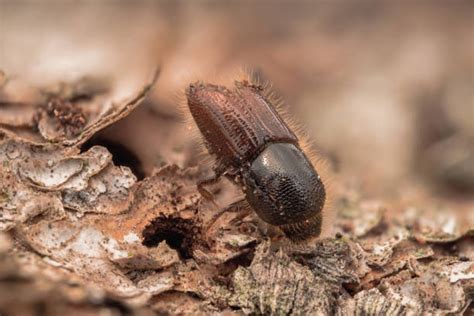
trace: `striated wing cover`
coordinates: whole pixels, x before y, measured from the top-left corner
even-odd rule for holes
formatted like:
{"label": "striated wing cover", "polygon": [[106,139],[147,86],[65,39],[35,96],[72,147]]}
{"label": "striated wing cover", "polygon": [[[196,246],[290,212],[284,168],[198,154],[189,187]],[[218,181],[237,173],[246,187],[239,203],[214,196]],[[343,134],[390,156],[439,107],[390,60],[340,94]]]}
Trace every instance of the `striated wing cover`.
{"label": "striated wing cover", "polygon": [[235,89],[231,90],[221,86],[209,84],[198,83],[190,85],[186,92],[190,111],[205,140],[206,145],[210,153],[214,154],[225,164],[238,166],[244,161],[251,160],[262,151],[267,143],[274,142],[284,142],[297,143],[297,138],[280,116],[276,110],[262,94],[262,88],[250,84],[246,81],[235,82]]}

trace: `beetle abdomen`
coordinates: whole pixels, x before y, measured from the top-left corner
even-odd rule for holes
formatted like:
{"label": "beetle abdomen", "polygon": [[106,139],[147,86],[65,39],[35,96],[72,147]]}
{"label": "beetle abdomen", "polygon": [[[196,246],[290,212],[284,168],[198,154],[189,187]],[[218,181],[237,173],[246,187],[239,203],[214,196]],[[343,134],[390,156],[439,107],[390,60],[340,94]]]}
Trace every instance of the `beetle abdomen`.
{"label": "beetle abdomen", "polygon": [[248,171],[249,175],[244,175],[245,192],[247,201],[262,219],[270,224],[280,226],[285,232],[285,227],[307,229],[311,229],[310,235],[318,235],[321,228],[321,212],[324,206],[326,194],[325,189],[320,177],[301,149],[291,143],[275,143],[267,146],[252,163]]}
{"label": "beetle abdomen", "polygon": [[259,87],[254,86],[244,81],[235,83],[237,89],[231,90],[217,85],[198,83],[190,85],[186,92],[190,111],[199,129],[205,140],[206,145],[211,153],[217,156],[220,161],[227,165],[239,167],[242,162],[253,159],[264,147],[266,143],[280,141],[298,143],[295,135],[281,118],[276,111],[262,95]]}

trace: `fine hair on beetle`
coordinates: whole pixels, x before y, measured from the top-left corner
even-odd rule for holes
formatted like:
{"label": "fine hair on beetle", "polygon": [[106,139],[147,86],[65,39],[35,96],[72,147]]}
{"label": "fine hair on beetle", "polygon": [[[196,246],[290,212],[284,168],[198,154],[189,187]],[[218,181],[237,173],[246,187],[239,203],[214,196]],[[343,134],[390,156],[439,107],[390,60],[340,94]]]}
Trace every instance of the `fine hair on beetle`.
{"label": "fine hair on beetle", "polygon": [[210,160],[210,166],[214,173],[213,177],[198,182],[198,189],[204,197],[212,200],[212,195],[206,190],[207,186],[217,182],[224,176],[241,188],[244,198],[237,203],[254,211],[263,222],[282,231],[287,238],[296,244],[327,236],[331,233],[332,212],[330,211],[331,195],[330,181],[326,162],[316,152],[300,126],[282,106],[282,101],[275,97],[268,84],[262,84],[246,72],[242,73],[231,84],[227,81],[223,84],[218,79],[211,82],[197,81],[186,87],[184,111],[188,126],[199,139]]}

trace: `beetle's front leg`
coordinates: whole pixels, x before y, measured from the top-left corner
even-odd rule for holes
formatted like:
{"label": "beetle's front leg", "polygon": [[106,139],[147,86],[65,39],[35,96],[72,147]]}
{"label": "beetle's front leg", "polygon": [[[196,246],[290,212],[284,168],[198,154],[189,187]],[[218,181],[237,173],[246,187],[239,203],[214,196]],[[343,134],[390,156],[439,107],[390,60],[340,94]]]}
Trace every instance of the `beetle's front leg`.
{"label": "beetle's front leg", "polygon": [[242,198],[232,203],[226,207],[220,210],[215,214],[213,216],[209,221],[206,226],[205,231],[207,232],[224,213],[229,212],[237,212],[246,211],[241,214],[240,214],[233,220],[241,220],[248,215],[251,211],[251,209],[248,203],[245,198]]}
{"label": "beetle's front leg", "polygon": [[218,183],[221,177],[227,174],[225,166],[218,164],[214,169],[214,174],[211,176],[202,180],[198,181],[197,186],[198,192],[206,199],[210,201],[216,206],[218,207],[216,203],[215,202],[214,195],[205,187]]}
{"label": "beetle's front leg", "polygon": [[214,174],[213,176],[199,181],[197,184],[197,188],[200,194],[205,198],[210,201],[215,205],[214,196],[206,187],[217,183],[220,179],[221,175],[219,174]]}

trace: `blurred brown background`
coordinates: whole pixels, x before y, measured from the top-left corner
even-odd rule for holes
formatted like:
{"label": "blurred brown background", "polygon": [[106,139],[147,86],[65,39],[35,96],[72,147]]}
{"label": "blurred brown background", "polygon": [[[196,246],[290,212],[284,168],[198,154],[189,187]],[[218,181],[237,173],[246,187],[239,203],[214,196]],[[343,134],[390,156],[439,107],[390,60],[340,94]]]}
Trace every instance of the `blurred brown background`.
{"label": "blurred brown background", "polygon": [[147,173],[161,162],[193,163],[189,153],[190,139],[180,123],[177,94],[192,80],[212,81],[216,77],[230,77],[242,66],[252,70],[260,77],[271,82],[275,91],[283,97],[292,114],[306,127],[309,135],[342,180],[362,186],[369,195],[382,193],[394,196],[412,190],[421,190],[433,196],[465,201],[473,197],[474,185],[474,1],[404,1],[393,3],[375,1],[339,2],[318,1],[292,2],[266,1],[257,4],[252,1],[217,3],[209,2],[71,1],[42,1],[20,2],[2,0],[0,4],[0,67],[9,77],[13,87],[21,91],[26,82],[32,86],[45,86],[54,82],[75,80],[85,75],[104,77],[113,81],[117,98],[129,96],[159,64],[161,75],[149,100],[128,118],[102,132],[102,138],[126,148],[139,160],[141,172]]}

